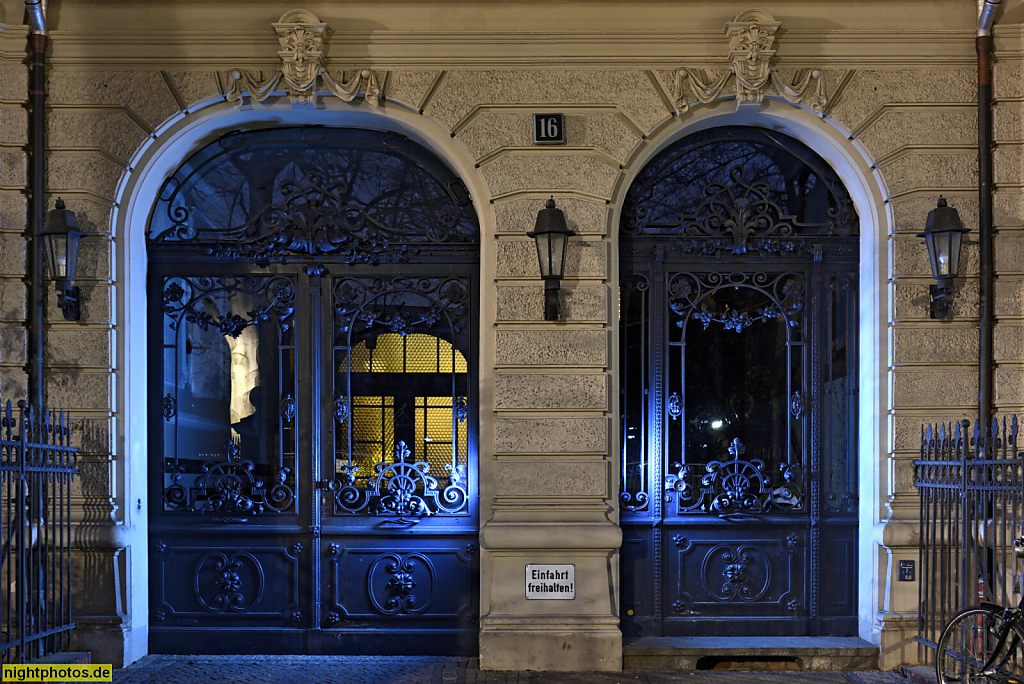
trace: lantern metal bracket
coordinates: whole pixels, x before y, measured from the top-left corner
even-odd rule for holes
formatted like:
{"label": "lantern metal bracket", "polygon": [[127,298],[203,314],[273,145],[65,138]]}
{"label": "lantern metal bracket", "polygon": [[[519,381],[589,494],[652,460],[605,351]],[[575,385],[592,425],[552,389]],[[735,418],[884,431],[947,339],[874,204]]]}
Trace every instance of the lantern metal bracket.
{"label": "lantern metal bracket", "polygon": [[63,288],[58,284],[57,290],[58,298],[58,307],[62,312],[65,321],[80,321],[80,292],[79,287],[74,286]]}
{"label": "lantern metal bracket", "polygon": [[544,281],[545,286],[544,321],[558,321],[559,317],[558,308],[559,310],[558,302],[560,287],[560,279],[549,278]]}
{"label": "lantern metal bracket", "polygon": [[949,313],[951,300],[954,293],[954,288],[952,279],[944,279],[937,284],[930,285],[930,294],[931,298],[930,307],[930,319],[945,319]]}

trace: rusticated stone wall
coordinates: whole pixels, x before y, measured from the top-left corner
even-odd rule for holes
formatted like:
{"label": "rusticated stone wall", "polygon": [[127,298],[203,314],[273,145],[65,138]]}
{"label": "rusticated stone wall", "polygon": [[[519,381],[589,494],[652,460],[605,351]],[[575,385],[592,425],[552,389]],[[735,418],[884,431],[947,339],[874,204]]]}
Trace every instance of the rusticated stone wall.
{"label": "rusticated stone wall", "polygon": [[[610,206],[627,160],[643,137],[671,114],[659,89],[643,71],[493,71],[446,73],[423,108],[424,115],[441,123],[472,155],[489,192],[494,215],[492,262],[483,264],[484,294],[496,302],[495,320],[482,322],[490,367],[485,374],[493,384],[494,444],[481,445],[483,506],[483,594],[481,628],[481,661],[485,667],[553,667],[551,651],[560,651],[558,668],[619,668],[621,655],[614,597],[606,589],[615,582],[614,531],[617,480],[610,428],[615,383],[610,373],[614,288],[610,280],[617,252],[610,238]],[[543,284],[539,281],[535,244],[526,236],[547,196],[552,194],[578,236],[570,242],[561,294],[561,323],[543,322]],[[525,602],[521,585],[524,565],[533,562],[574,563],[581,592],[573,602]],[[555,108],[566,113],[567,146],[540,149],[532,144],[532,112]],[[543,542],[533,528],[542,524],[551,538]],[[612,534],[587,534],[601,526]]]}

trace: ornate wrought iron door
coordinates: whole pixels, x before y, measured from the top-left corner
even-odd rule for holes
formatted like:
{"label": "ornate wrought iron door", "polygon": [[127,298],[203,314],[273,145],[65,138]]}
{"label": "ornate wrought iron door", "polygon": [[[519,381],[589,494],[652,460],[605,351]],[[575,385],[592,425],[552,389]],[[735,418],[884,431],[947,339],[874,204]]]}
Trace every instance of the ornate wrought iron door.
{"label": "ornate wrought iron door", "polygon": [[304,128],[234,134],[199,151],[165,184],[149,226],[151,386],[160,391],[151,416],[150,472],[151,604],[150,649],[157,652],[472,654],[476,649],[477,583],[475,306],[478,230],[467,192],[455,176],[424,149],[399,136],[359,130]]}
{"label": "ornate wrought iron door", "polygon": [[655,158],[629,189],[621,229],[620,335],[622,432],[623,626],[626,635],[848,635],[856,632],[856,446],[855,442],[857,218],[845,187],[821,159],[795,140],[758,128],[723,128],[686,137]]}

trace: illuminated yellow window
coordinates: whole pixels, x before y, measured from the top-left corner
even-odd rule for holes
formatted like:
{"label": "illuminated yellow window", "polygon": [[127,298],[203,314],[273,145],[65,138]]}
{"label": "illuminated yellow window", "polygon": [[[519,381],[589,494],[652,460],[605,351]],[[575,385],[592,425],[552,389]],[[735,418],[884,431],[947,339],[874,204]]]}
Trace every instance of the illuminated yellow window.
{"label": "illuminated yellow window", "polygon": [[[376,463],[393,463],[396,440],[404,440],[415,461],[429,462],[431,475],[440,478],[448,476],[447,464],[464,463],[468,455],[468,421],[465,396],[458,396],[457,411],[451,395],[436,396],[451,386],[455,375],[469,373],[465,356],[446,341],[431,335],[414,333],[403,336],[389,332],[363,341],[337,356],[337,371],[340,377],[349,372],[349,359],[353,376],[363,375],[358,381],[338,382],[340,386],[362,387],[362,391],[378,386],[391,396],[353,396],[350,416],[339,423],[336,457],[338,467],[348,466],[348,429],[351,420],[352,465],[359,467],[358,478],[364,481],[373,475]],[[364,374],[410,374],[409,380],[382,377],[373,381]]]}
{"label": "illuminated yellow window", "polygon": [[[468,367],[464,356],[447,341],[430,335],[415,333],[403,336],[393,333],[388,333],[371,340],[365,340],[352,348],[351,355],[352,373],[468,373]],[[348,369],[338,368],[338,372],[344,372]]]}
{"label": "illuminated yellow window", "polygon": [[[463,462],[468,435],[468,424],[466,420],[453,420],[452,399],[446,396],[416,397],[415,427],[416,443],[414,451],[419,459],[426,460],[431,466],[431,472],[444,476],[447,472],[444,465],[451,464],[454,450],[459,462]],[[453,446],[453,424],[455,428],[455,441]]]}
{"label": "illuminated yellow window", "polygon": [[[389,462],[393,459],[394,445],[394,396],[371,397],[353,397],[353,404],[351,413],[352,427],[352,465],[359,467],[359,478],[364,479],[371,475],[375,464],[385,461]],[[339,458],[337,466],[348,466],[347,459]],[[344,451],[345,443],[339,443],[339,451]]]}

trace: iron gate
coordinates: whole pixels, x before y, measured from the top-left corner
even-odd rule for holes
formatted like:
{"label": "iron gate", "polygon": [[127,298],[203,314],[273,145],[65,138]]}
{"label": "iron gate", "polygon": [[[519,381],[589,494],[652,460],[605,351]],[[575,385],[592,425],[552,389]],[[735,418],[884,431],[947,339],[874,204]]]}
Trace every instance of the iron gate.
{"label": "iron gate", "polygon": [[3,494],[0,569],[6,581],[4,594],[0,599],[1,631],[0,644],[4,663],[31,662],[49,654],[67,651],[72,628],[70,553],[70,484],[77,471],[77,449],[70,445],[69,418],[63,413],[44,409],[40,414],[21,405],[15,412],[9,400],[0,414],[0,490]]}
{"label": "iron gate", "polygon": [[152,383],[164,397],[152,419],[150,498],[151,572],[151,649],[158,652],[396,653],[469,654],[476,650],[477,576],[475,318],[477,227],[467,193],[459,181],[428,152],[401,136],[362,130],[305,128],[234,134],[199,151],[166,183],[150,224],[150,303],[150,326]]}
{"label": "iron gate", "polygon": [[[622,448],[623,626],[625,635],[849,635],[856,631],[856,352],[858,221],[849,196],[834,172],[814,153],[796,141],[773,132],[750,128],[722,128],[691,135],[665,150],[642,171],[627,194],[621,227],[620,354]],[[822,564],[828,558],[828,582]]]}
{"label": "iron gate", "polygon": [[1013,541],[1024,534],[1024,459],[1018,449],[1019,424],[1016,416],[1001,423],[996,419],[983,429],[967,420],[956,423],[922,425],[920,458],[914,461],[915,474],[914,483],[918,490],[920,503],[918,640],[923,660],[932,660],[939,636],[946,623],[960,610],[984,601],[1012,607],[1020,600],[1021,561],[1014,554]]}

